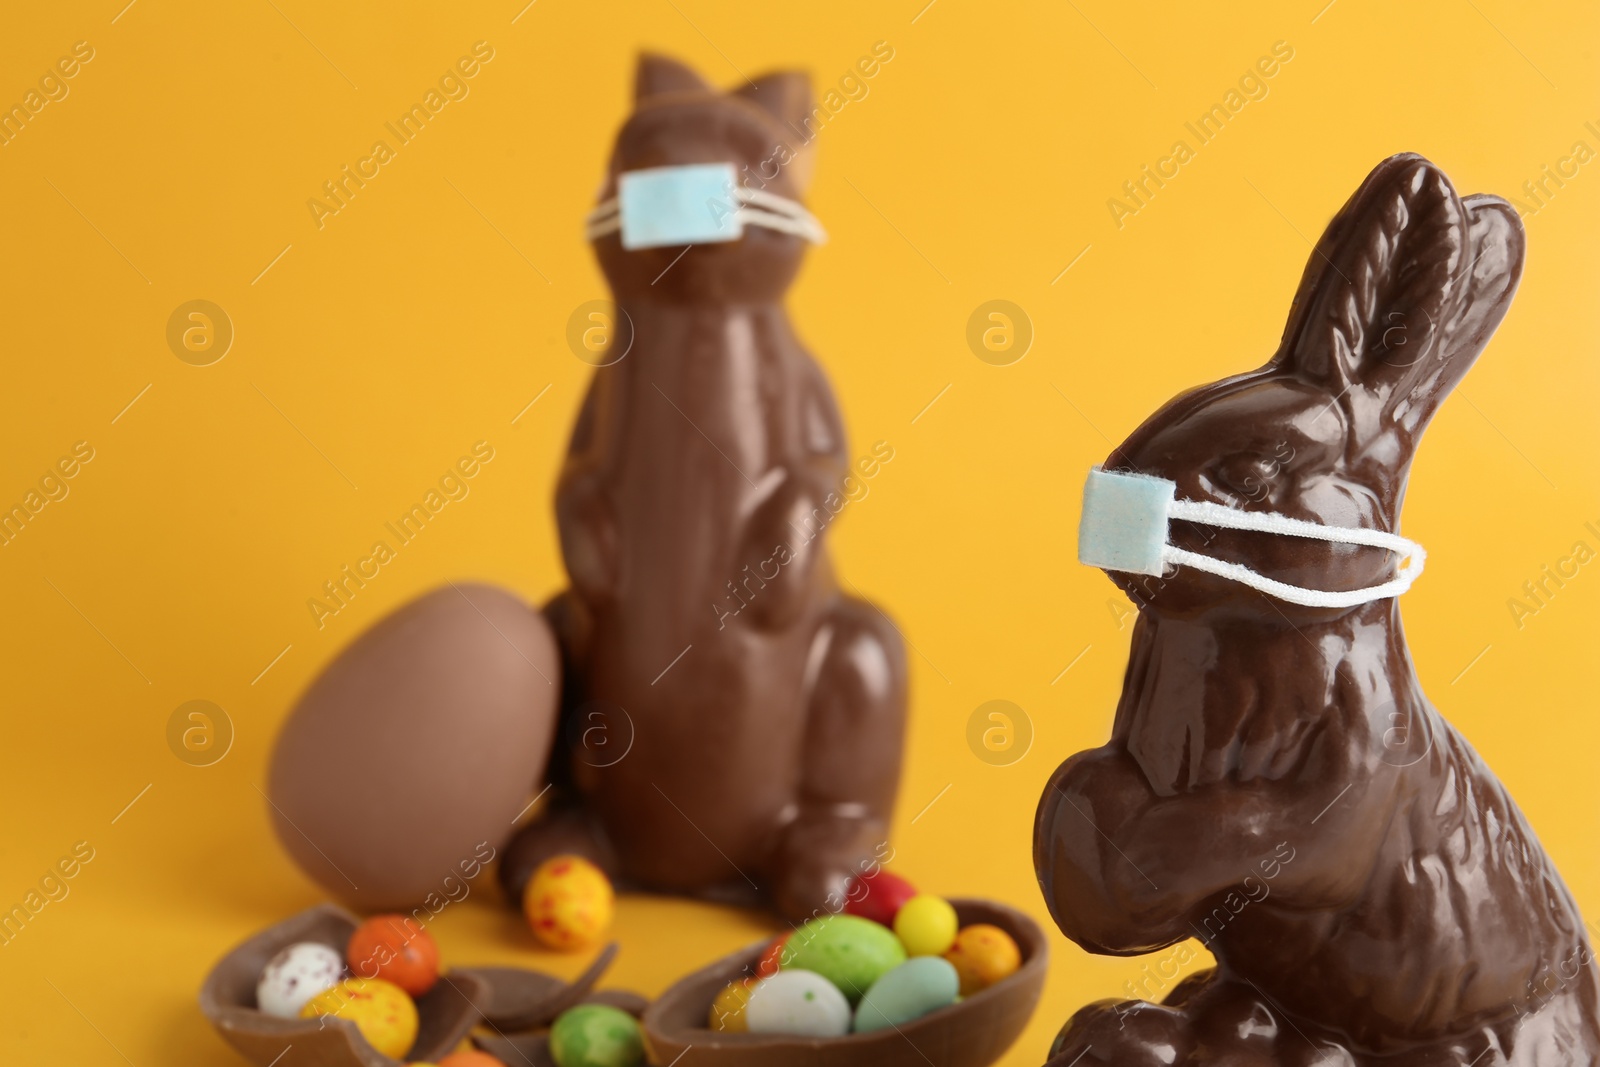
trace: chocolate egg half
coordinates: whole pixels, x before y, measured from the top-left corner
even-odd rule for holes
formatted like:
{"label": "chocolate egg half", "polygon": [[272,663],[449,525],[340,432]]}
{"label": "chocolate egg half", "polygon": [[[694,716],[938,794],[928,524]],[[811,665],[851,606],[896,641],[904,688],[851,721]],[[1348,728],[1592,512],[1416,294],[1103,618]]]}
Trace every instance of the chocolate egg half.
{"label": "chocolate egg half", "polygon": [[485,585],[455,583],[411,602],[378,623],[335,658],[306,692],[281,729],[273,755],[266,789],[277,837],[302,869],[329,893],[361,909],[403,910],[428,900],[460,898],[463,884],[497,854],[511,833],[513,821],[538,787],[554,737],[560,681],[559,652],[543,615],[509,592]]}

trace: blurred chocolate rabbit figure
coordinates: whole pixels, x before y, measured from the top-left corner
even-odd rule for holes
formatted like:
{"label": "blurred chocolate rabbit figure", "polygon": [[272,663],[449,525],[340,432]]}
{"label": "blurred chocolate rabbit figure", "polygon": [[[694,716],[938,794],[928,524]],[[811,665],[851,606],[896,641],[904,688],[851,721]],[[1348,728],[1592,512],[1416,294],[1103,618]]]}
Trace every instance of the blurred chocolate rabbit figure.
{"label": "blurred chocolate rabbit figure", "polygon": [[1176,484],[1166,558],[1191,561],[1165,573],[1109,571],[1140,609],[1111,741],[1064,762],[1040,800],[1034,863],[1055,920],[1076,943],[1097,954],[1140,955],[1198,936],[1216,955],[1219,966],[1170,986],[1162,1003],[1105,1001],[1079,1010],[1056,1041],[1051,1065],[1350,1065],[1394,1067],[1590,1064],[1600,1052],[1596,973],[1578,909],[1526,821],[1493,773],[1423,695],[1400,626],[1397,555],[1373,542],[1396,534],[1408,470],[1427,422],[1476,359],[1507,309],[1521,272],[1525,238],[1514,211],[1494,196],[1458,197],[1442,171],[1410,154],[1382,162],[1330,225],[1309,262],[1279,351],[1265,367],[1184,393],[1156,413],[1105,461],[1106,472]]}
{"label": "blurred chocolate rabbit figure", "polygon": [[[630,883],[668,891],[717,896],[760,893],[791,918],[839,904],[846,879],[882,852],[900,769],[906,690],[903,644],[885,615],[871,605],[840,593],[822,541],[851,475],[841,423],[828,383],[793,331],[781,301],[819,227],[798,203],[809,178],[809,157],[800,144],[812,105],[805,75],[775,72],[731,93],[717,92],[686,66],[648,54],[639,60],[634,113],[620,132],[589,233],[621,312],[616,327],[632,339],[621,361],[597,370],[577,421],[556,497],[558,526],[572,587],[547,606],[566,659],[567,767],[554,772],[562,795],[551,813],[523,830],[508,850],[501,879],[517,896],[536,863],[561,850],[584,852]],[[585,734],[612,747],[585,747]]]}

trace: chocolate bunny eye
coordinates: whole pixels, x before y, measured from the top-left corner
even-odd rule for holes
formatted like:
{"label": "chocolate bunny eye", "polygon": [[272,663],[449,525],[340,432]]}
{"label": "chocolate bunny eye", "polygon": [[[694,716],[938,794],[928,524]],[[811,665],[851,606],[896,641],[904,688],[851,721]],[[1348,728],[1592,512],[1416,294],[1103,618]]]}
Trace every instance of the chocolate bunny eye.
{"label": "chocolate bunny eye", "polygon": [[1269,495],[1273,482],[1283,472],[1283,463],[1278,457],[1262,455],[1254,452],[1234,454],[1223,458],[1213,469],[1213,481],[1232,493],[1244,499],[1253,501],[1262,499]]}

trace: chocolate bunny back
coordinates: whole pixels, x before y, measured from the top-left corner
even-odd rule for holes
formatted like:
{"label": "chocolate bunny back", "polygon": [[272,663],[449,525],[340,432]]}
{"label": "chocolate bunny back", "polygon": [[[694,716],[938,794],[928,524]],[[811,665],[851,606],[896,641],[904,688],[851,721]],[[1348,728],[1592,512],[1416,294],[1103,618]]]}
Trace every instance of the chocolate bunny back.
{"label": "chocolate bunny back", "polygon": [[[761,893],[794,918],[827,906],[851,874],[881,854],[899,774],[906,692],[905,658],[898,634],[880,610],[839,593],[823,540],[852,469],[835,400],[820,369],[800,343],[780,302],[801,261],[805,242],[792,232],[750,224],[736,240],[629,248],[617,232],[595,237],[594,248],[633,338],[620,362],[597,369],[577,421],[556,496],[557,521],[572,588],[547,607],[566,660],[567,767],[554,772],[563,794],[551,814],[527,827],[512,844],[501,873],[515,894],[538,861],[557,851],[583,851],[631,883],[671,891],[716,895]],[[800,137],[812,106],[804,74],[774,73],[725,95],[673,60],[644,55],[637,73],[635,111],[618,136],[600,202],[616,197],[626,174],[680,174],[694,165],[733,164],[741,186],[790,205],[803,195],[811,162]],[[626,754],[618,758],[583,744],[592,718]]]}
{"label": "chocolate bunny back", "polygon": [[[1600,1056],[1596,970],[1578,909],[1504,786],[1421,692],[1393,596],[1346,608],[1301,607],[1191,566],[1156,576],[1108,572],[1140,609],[1110,742],[1065,761],[1042,796],[1035,826],[1035,866],[1053,915],[1065,934],[1092,952],[1132,956],[1198,938],[1217,956],[1217,968],[1173,984],[1162,977],[1138,990],[1146,999],[1089,1005],[1069,1020],[1052,1052],[1052,1064],[1266,1064],[1406,1067],[1581,1064]],[[1163,407],[1109,456],[1104,466],[1170,480],[1178,498],[1335,527],[1397,532],[1409,465],[1426,424],[1481,352],[1508,307],[1522,269],[1522,226],[1504,200],[1460,196],[1428,161],[1406,154],[1381,163],[1329,226],[1307,265],[1279,351],[1264,368],[1189,391]],[[1169,544],[1297,586],[1336,591],[1369,589],[1394,572],[1396,559],[1383,549],[1172,521]]]}

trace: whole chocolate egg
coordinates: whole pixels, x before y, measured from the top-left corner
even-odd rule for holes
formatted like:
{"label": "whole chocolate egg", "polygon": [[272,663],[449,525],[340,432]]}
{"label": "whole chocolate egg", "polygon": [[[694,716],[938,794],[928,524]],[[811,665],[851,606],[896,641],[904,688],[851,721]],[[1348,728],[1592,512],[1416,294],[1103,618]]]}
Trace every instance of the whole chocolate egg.
{"label": "whole chocolate egg", "polygon": [[326,891],[360,909],[407,910],[424,903],[433,911],[471,891],[468,882],[500,852],[518,815],[539,787],[555,730],[560,682],[559,652],[543,616],[512,593],[485,585],[454,583],[407,604],[374,626],[336,657],[304,694],[277,737],[268,778],[269,809],[278,838],[300,867]]}

